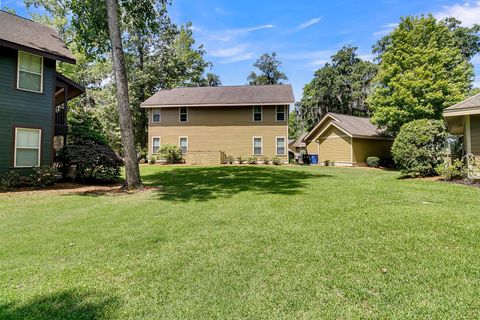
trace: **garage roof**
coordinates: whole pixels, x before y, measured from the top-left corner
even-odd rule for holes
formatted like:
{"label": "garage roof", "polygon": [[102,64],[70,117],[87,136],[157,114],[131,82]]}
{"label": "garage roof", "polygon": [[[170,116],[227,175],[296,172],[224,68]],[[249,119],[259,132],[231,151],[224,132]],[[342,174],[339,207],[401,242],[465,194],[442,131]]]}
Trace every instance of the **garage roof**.
{"label": "garage roof", "polygon": [[330,124],[326,127],[335,126],[348,135],[352,137],[359,138],[382,139],[390,140],[392,138],[386,135],[384,129],[380,129],[372,123],[370,118],[360,117],[340,114],[332,113],[327,113],[323,119],[305,136],[304,141],[309,142],[319,136],[319,129],[329,120],[331,120]]}

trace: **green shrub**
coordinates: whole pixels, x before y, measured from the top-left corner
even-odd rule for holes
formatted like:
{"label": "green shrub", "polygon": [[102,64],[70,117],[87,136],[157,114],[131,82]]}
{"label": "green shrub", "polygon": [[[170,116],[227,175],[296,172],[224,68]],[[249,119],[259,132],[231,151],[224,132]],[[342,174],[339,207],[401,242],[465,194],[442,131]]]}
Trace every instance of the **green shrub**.
{"label": "green shrub", "polygon": [[447,132],[443,121],[435,120],[422,119],[413,121],[402,126],[398,135],[393,143],[392,152],[395,163],[402,173],[409,176],[429,176],[436,175],[436,167],[443,162],[442,158],[446,144]]}
{"label": "green shrub", "polygon": [[230,155],[226,157],[226,163],[229,164],[233,164],[235,162],[235,158],[232,156]]}
{"label": "green shrub", "polygon": [[22,175],[17,172],[12,170],[0,175],[0,190],[9,190],[15,188],[24,187],[43,188],[47,186],[55,184],[57,171],[54,167],[48,166],[41,166],[43,167],[34,168],[32,173],[28,175]]}
{"label": "green shrub", "polygon": [[83,183],[92,182],[111,182],[117,180],[120,176],[120,169],[123,164],[123,162],[109,146],[89,140],[80,140],[75,144],[67,145],[61,149],[57,155],[56,160],[59,164],[63,177],[71,176],[76,181]]}
{"label": "green shrub", "polygon": [[157,160],[157,156],[153,155],[149,157],[148,163],[151,165],[155,164]]}
{"label": "green shrub", "polygon": [[250,164],[255,165],[253,164],[257,164],[258,160],[255,156],[251,156],[253,157],[249,157],[247,160],[247,163]]}
{"label": "green shrub", "polygon": [[0,175],[0,190],[9,190],[11,189],[19,186],[23,177],[18,174],[17,172],[12,170]]}
{"label": "green shrub", "polygon": [[33,173],[29,176],[28,177],[30,186],[38,188],[43,188],[47,186],[52,185],[56,182],[56,178],[57,172],[56,168],[49,166],[44,166],[36,168],[33,169]]}
{"label": "green shrub", "polygon": [[444,178],[444,180],[449,181],[464,179],[467,177],[467,166],[460,160],[456,160],[450,165],[446,163],[440,164],[436,169],[437,174]]}
{"label": "green shrub", "polygon": [[325,162],[324,160],[324,165],[327,166],[335,166],[335,162],[330,160],[326,160]]}
{"label": "green shrub", "polygon": [[395,163],[392,158],[380,158],[380,166],[386,168],[395,168]]}
{"label": "green shrub", "polygon": [[380,167],[380,158],[375,156],[370,156],[372,157],[368,157],[366,161],[368,166],[371,167],[376,168]]}
{"label": "green shrub", "polygon": [[270,159],[269,158],[264,156],[263,158],[262,156],[261,162],[264,164],[268,164],[270,163]]}
{"label": "green shrub", "polygon": [[275,157],[273,158],[272,159],[272,164],[275,165],[282,165],[283,163],[282,159],[278,158],[280,157]]}
{"label": "green shrub", "polygon": [[180,163],[182,160],[182,152],[180,148],[172,144],[167,144],[161,146],[158,153],[161,159],[163,159],[169,164],[173,164]]}
{"label": "green shrub", "polygon": [[236,158],[236,161],[240,164],[246,163],[244,162],[247,161],[243,158],[241,157],[243,156],[240,156]]}

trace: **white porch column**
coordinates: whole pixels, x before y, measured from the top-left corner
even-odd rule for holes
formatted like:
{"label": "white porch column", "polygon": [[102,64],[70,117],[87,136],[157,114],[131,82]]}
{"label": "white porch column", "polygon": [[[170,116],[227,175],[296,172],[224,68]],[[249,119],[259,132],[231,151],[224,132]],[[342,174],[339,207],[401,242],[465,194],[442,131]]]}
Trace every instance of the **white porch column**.
{"label": "white porch column", "polygon": [[465,117],[465,121],[464,140],[466,152],[468,154],[472,153],[471,136],[470,116],[471,115],[466,115]]}

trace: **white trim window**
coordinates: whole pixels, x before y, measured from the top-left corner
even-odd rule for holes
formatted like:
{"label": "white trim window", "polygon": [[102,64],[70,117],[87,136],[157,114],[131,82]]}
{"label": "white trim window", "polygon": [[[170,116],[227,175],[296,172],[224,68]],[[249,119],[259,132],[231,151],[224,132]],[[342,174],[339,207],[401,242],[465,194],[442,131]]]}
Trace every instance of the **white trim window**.
{"label": "white trim window", "polygon": [[188,122],[188,107],[180,107],[179,110],[179,122]]}
{"label": "white trim window", "polygon": [[263,137],[259,136],[254,136],[253,138],[252,147],[253,155],[257,156],[258,155],[263,155]]}
{"label": "white trim window", "polygon": [[14,163],[14,167],[19,168],[37,167],[40,166],[41,152],[41,141],[42,131],[41,129],[19,128],[15,128],[15,140]]}
{"label": "white trim window", "polygon": [[286,120],[286,107],[284,106],[276,106],[276,118],[275,118],[277,122],[285,122]]}
{"label": "white trim window", "polygon": [[184,136],[180,136],[182,137],[179,137],[179,147],[181,150],[182,154],[187,154],[188,150],[188,137]]}
{"label": "white trim window", "polygon": [[152,137],[152,154],[157,154],[159,152],[161,144],[161,137]]}
{"label": "white trim window", "polygon": [[17,74],[17,89],[33,92],[39,93],[43,93],[43,57],[35,55],[21,51],[18,51]]}
{"label": "white trim window", "polygon": [[286,155],[286,137],[282,137],[284,136],[280,137],[276,137],[276,154],[279,155]]}
{"label": "white trim window", "polygon": [[263,107],[261,106],[253,106],[252,110],[253,112],[253,122],[262,122],[263,118]]}
{"label": "white trim window", "polygon": [[152,113],[151,120],[152,123],[160,123],[161,121],[161,109],[152,109]]}

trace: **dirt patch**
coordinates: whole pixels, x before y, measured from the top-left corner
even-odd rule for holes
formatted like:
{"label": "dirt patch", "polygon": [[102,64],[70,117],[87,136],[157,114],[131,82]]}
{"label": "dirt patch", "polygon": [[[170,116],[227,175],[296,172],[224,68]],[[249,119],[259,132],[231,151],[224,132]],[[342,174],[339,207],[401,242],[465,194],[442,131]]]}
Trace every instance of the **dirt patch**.
{"label": "dirt patch", "polygon": [[76,183],[68,182],[62,182],[42,189],[22,188],[16,189],[6,192],[0,192],[0,194],[54,194],[58,195],[65,194],[92,195],[108,195],[131,194],[135,193],[155,190],[159,190],[159,188],[153,187],[144,187],[143,189],[131,191],[124,189],[122,184],[96,185],[85,185]]}

